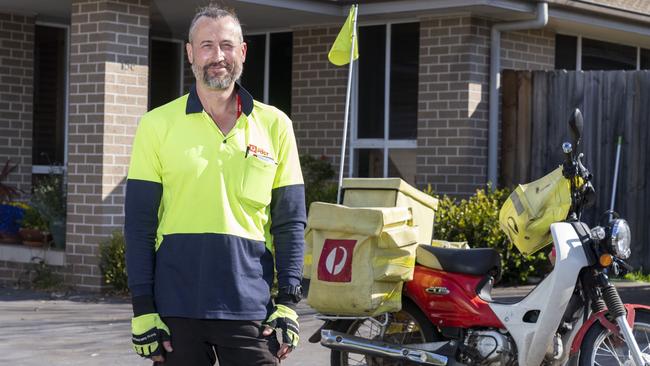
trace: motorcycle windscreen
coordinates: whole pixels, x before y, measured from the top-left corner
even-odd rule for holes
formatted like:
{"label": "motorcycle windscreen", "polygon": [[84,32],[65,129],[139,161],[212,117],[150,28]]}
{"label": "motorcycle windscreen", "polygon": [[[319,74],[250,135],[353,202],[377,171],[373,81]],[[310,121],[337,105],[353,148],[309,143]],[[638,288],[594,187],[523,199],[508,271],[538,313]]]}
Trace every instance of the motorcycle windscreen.
{"label": "motorcycle windscreen", "polygon": [[534,253],[551,243],[552,239],[550,231],[550,224],[566,220],[571,205],[570,182],[562,175],[562,167],[559,167],[549,174],[531,183],[519,186],[514,190],[501,208],[499,219],[500,226],[520,252],[526,256]]}

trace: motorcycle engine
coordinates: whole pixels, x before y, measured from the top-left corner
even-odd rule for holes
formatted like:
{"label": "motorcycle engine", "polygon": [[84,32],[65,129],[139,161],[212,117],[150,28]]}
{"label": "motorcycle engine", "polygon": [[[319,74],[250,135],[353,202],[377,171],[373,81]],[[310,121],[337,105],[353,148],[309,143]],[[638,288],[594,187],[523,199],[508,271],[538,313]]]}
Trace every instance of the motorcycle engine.
{"label": "motorcycle engine", "polygon": [[486,366],[499,365],[506,365],[510,363],[514,356],[513,351],[515,348],[512,343],[511,339],[507,336],[497,331],[489,330],[483,331],[470,331],[465,340],[465,345],[472,352],[466,352],[464,357],[468,358],[469,364]]}

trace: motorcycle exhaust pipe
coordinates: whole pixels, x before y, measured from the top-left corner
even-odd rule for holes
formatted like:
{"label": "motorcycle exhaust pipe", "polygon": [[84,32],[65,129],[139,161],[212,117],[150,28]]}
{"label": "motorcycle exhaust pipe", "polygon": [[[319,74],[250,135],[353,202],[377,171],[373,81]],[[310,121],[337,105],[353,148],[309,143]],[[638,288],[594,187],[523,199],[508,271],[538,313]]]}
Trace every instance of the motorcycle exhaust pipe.
{"label": "motorcycle exhaust pipe", "polygon": [[366,355],[375,356],[394,360],[407,361],[421,365],[431,365],[444,366],[448,364],[448,358],[432,352],[404,347],[399,345],[376,341],[366,339],[331,330],[321,330],[321,344],[326,347],[338,351],[344,351]]}

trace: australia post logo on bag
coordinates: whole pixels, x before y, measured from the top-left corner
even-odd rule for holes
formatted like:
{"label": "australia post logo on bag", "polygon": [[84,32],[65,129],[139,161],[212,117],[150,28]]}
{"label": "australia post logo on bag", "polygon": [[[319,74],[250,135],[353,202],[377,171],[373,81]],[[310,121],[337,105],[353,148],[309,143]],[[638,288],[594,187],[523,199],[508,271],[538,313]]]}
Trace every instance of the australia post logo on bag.
{"label": "australia post logo on bag", "polygon": [[318,268],[318,279],[322,281],[333,282],[351,282],[352,262],[353,251],[357,241],[352,240],[326,239],[319,259]]}

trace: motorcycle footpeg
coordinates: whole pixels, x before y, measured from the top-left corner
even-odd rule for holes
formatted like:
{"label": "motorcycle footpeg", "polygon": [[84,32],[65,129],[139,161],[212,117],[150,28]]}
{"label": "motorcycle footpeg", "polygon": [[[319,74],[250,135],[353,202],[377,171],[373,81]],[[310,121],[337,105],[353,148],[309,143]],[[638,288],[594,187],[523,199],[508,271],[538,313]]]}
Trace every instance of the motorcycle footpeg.
{"label": "motorcycle footpeg", "polygon": [[[423,349],[414,348],[415,345],[410,345],[406,347],[402,345],[394,344],[362,338],[331,330],[325,329],[321,331],[321,344],[326,347],[338,351],[344,351],[395,360],[408,361],[420,365],[429,365],[444,366],[456,364],[447,356]],[[449,342],[440,342],[440,346],[435,349],[443,349],[447,347]],[[431,347],[426,348],[431,350]]]}

